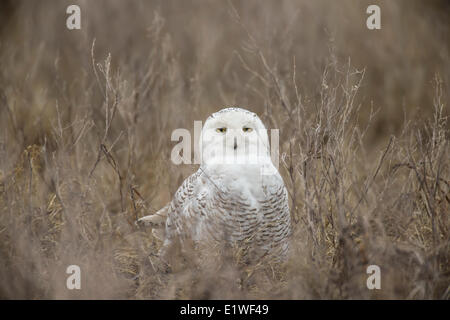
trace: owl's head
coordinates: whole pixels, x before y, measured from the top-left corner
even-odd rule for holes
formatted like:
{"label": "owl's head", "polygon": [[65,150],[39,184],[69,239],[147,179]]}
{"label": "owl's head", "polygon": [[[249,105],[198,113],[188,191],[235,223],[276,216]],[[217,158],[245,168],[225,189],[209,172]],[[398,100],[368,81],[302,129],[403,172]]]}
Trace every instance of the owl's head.
{"label": "owl's head", "polygon": [[254,113],[244,109],[232,107],[223,109],[211,115],[206,121],[202,130],[199,143],[202,159],[202,164],[209,164],[213,163],[220,164],[255,164],[263,162],[267,162],[270,158],[270,149],[267,131],[264,125],[258,116]]}

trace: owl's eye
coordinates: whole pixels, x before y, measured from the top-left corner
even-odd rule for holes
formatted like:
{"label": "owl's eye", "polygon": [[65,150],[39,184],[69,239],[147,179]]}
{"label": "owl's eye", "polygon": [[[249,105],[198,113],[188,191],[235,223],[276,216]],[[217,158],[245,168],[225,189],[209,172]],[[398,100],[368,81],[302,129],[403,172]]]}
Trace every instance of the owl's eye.
{"label": "owl's eye", "polygon": [[242,131],[243,130],[245,132],[252,132],[253,129],[248,127],[243,127]]}
{"label": "owl's eye", "polygon": [[216,131],[220,133],[225,133],[227,130],[227,128],[223,127],[221,128],[217,128]]}

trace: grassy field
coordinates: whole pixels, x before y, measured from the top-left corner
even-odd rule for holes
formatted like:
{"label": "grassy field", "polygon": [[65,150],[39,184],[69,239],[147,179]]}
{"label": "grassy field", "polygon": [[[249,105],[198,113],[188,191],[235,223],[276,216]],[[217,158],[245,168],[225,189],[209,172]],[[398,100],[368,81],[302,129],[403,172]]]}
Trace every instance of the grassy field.
{"label": "grassy field", "polygon": [[[400,0],[396,1],[287,1],[215,1],[201,0],[179,1],[60,1],[2,1],[0,8],[0,299],[50,299],[215,299],[219,298],[328,299],[450,299],[450,162],[448,108],[450,88],[450,7],[447,1]],[[169,160],[172,148],[171,132],[179,127],[193,130],[195,120],[204,121],[210,114],[226,106],[239,106],[257,112],[268,128],[280,129],[280,170],[289,191],[294,230],[291,257],[284,266],[244,266],[233,256],[212,252],[205,258],[191,251],[168,271],[158,265],[156,254],[160,245],[151,232],[133,224],[138,218],[155,212],[168,202],[184,178],[198,169],[195,165],[175,165]],[[81,9],[81,30],[66,29],[66,7],[77,3]],[[66,267],[75,264],[81,267],[81,290],[66,289]],[[382,30],[367,30],[367,5],[380,5]],[[381,270],[381,290],[368,290],[366,267],[377,264]]]}

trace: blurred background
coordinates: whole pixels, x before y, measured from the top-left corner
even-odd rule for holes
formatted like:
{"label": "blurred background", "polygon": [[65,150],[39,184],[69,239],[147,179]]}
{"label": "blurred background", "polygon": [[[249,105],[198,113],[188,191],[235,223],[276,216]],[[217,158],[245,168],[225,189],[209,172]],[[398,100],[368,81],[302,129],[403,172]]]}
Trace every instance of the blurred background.
{"label": "blurred background", "polygon": [[[24,90],[36,92],[44,88],[47,95],[56,96],[54,85],[68,83],[83,73],[92,76],[91,50],[92,42],[96,38],[95,57],[100,60],[111,54],[113,67],[129,81],[138,81],[152,61],[151,52],[170,62],[162,71],[167,78],[158,81],[165,99],[154,106],[155,112],[164,113],[168,104],[177,105],[178,113],[171,115],[170,125],[178,127],[180,120],[192,115],[196,119],[204,119],[210,113],[225,105],[236,104],[249,107],[260,113],[264,108],[264,101],[250,88],[256,82],[253,75],[246,71],[238,55],[242,57],[251,68],[262,69],[256,51],[261,50],[270,66],[281,76],[290,79],[295,58],[297,82],[308,99],[314,99],[320,85],[320,77],[331,51],[337,60],[345,62],[349,59],[356,69],[366,69],[363,86],[358,97],[358,103],[362,103],[361,113],[366,116],[371,106],[380,110],[370,137],[374,140],[398,131],[404,119],[404,110],[408,110],[408,116],[421,118],[429,112],[433,94],[432,79],[438,72],[448,90],[450,37],[449,33],[450,3],[445,0],[419,1],[322,1],[234,1],[221,3],[205,0],[181,1],[39,1],[2,1],[0,29],[2,42],[2,86],[6,91],[16,82],[21,82]],[[366,9],[372,3],[381,7],[382,29],[370,31],[366,27]],[[81,30],[68,30],[64,24],[67,18],[66,9],[72,3],[81,7]],[[164,38],[161,43],[155,43],[155,33]],[[236,19],[231,3],[240,16],[240,24]],[[143,100],[143,108],[150,108],[151,102]],[[179,101],[166,101],[174,96],[177,91]],[[13,68],[14,72],[6,73],[6,67]]]}
{"label": "blurred background", "polygon": [[[324,75],[329,65],[337,66],[336,75],[329,76],[339,90],[350,83],[345,76],[340,81],[338,75],[364,74],[352,102],[358,109],[351,122],[364,127],[370,123],[362,139],[369,160],[385,147],[391,135],[400,135],[409,121],[420,131],[424,128],[426,119],[433,117],[437,78],[441,85],[442,101],[447,101],[450,87],[450,2],[446,0],[351,1],[347,0],[214,1],[206,0],[50,1],[2,0],[0,6],[0,187],[2,193],[0,229],[0,297],[66,297],[65,291],[39,282],[51,277],[52,261],[70,261],[68,254],[77,255],[99,280],[104,276],[101,269],[88,264],[89,259],[98,261],[100,252],[108,252],[102,234],[121,241],[112,243],[111,257],[120,261],[137,259],[135,255],[116,251],[127,241],[138,247],[140,243],[122,239],[132,232],[132,219],[156,210],[166,203],[184,178],[195,170],[194,166],[175,166],[169,162],[171,148],[170,133],[177,128],[193,129],[193,120],[204,120],[212,113],[226,106],[236,105],[258,113],[269,128],[281,128],[281,142],[289,141],[298,128],[289,120],[297,103],[303,103],[312,114],[323,99]],[[58,213],[73,210],[73,223],[81,226],[67,238],[78,244],[58,246],[64,242]],[[71,3],[81,7],[81,30],[68,30],[66,9]],[[381,7],[381,30],[368,30],[366,9],[371,3]],[[92,288],[81,297],[118,296],[103,288]],[[22,225],[33,226],[30,234],[15,239]],[[136,275],[136,264],[125,264],[125,273]],[[141,293],[140,297],[154,297],[154,293]],[[38,272],[39,281],[29,275]],[[288,152],[287,146],[282,144],[282,152]],[[100,260],[109,261],[102,253]],[[447,106],[442,113],[449,115]]]}

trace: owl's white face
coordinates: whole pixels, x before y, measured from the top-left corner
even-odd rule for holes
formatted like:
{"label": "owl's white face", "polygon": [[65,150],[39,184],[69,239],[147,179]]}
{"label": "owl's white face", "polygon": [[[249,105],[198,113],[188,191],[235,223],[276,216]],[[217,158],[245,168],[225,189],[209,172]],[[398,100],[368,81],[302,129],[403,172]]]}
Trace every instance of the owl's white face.
{"label": "owl's white face", "polygon": [[203,128],[199,143],[202,156],[202,164],[256,164],[267,163],[270,159],[270,150],[267,131],[263,123],[256,114],[241,108],[225,108],[211,115],[207,120]]}

